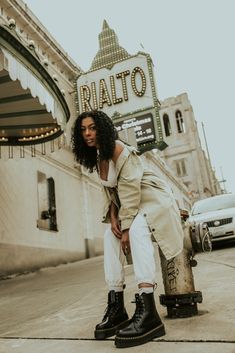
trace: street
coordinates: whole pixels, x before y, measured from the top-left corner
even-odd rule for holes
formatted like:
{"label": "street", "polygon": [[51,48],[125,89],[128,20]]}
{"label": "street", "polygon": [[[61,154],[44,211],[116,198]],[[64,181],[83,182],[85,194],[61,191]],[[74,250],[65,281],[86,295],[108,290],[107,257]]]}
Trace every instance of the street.
{"label": "street", "polygon": [[[115,350],[113,337],[105,341],[95,341],[93,337],[93,331],[95,324],[101,320],[106,305],[107,291],[103,277],[103,257],[101,256],[77,262],[63,265],[5,279],[0,280],[0,307],[1,311],[0,330],[0,353],[56,353],[111,352]],[[199,254],[196,258],[199,265],[193,269],[195,289],[203,292],[203,303],[198,305],[199,315],[191,318],[179,319],[167,319],[166,314],[166,308],[160,306],[158,296],[164,293],[158,255],[156,260],[158,267],[158,285],[155,296],[159,312],[164,322],[167,334],[162,338],[153,341],[144,345],[144,352],[160,351],[162,353],[173,351],[177,353],[212,352],[235,353],[235,302],[234,298],[235,288],[235,245],[218,247],[210,253]],[[125,293],[127,311],[131,316],[134,310],[133,300],[136,289],[131,265],[126,265],[126,281],[127,287]],[[131,352],[143,352],[143,346],[131,348]]]}

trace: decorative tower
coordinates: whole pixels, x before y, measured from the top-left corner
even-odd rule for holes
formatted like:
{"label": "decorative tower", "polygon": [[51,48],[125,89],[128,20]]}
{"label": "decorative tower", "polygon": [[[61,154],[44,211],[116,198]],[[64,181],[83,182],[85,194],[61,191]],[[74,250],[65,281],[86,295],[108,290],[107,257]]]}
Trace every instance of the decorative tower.
{"label": "decorative tower", "polygon": [[110,28],[106,20],[103,21],[103,26],[102,31],[99,35],[99,49],[92,63],[90,70],[96,70],[105,67],[110,69],[113,65],[121,60],[128,58],[130,56],[125,49],[120,46],[118,42],[118,38],[113,29]]}

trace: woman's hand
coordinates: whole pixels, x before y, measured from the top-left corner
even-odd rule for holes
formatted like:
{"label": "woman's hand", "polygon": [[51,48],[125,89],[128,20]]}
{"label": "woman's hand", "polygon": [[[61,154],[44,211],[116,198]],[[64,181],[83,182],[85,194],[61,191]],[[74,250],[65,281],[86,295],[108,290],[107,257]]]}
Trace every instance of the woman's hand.
{"label": "woman's hand", "polygon": [[116,205],[112,202],[111,203],[110,210],[111,228],[112,231],[115,236],[119,239],[121,239],[122,235],[121,229],[120,227],[120,223],[118,219],[118,209]]}
{"label": "woman's hand", "polygon": [[129,233],[129,229],[125,229],[127,230],[122,231],[121,243],[122,249],[125,255],[130,254],[131,250],[130,248]]}
{"label": "woman's hand", "polygon": [[112,217],[111,222],[111,229],[113,233],[115,236],[116,237],[119,239],[123,238],[122,237],[122,233],[120,228],[120,224],[117,218],[116,217]]}

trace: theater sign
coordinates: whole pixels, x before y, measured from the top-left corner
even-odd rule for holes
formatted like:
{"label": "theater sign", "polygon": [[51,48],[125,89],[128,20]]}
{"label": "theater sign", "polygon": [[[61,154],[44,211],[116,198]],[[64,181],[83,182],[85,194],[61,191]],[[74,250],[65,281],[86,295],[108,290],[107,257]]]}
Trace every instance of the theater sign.
{"label": "theater sign", "polygon": [[135,56],[132,56],[116,63],[110,68],[105,67],[82,74],[79,78],[77,82],[79,113],[91,110],[102,110],[113,119],[118,131],[132,127],[136,134],[136,140],[138,145],[154,142],[162,139],[162,133],[158,109],[158,104],[152,67],[152,61],[149,55],[144,53],[139,53]]}

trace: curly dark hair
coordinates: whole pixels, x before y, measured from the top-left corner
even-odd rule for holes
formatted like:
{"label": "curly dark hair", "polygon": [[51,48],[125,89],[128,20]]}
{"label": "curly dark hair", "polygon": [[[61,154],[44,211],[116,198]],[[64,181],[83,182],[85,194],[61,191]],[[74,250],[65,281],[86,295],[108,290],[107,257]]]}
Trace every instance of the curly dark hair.
{"label": "curly dark hair", "polygon": [[97,169],[97,147],[88,147],[83,138],[81,128],[81,123],[84,118],[90,117],[94,120],[96,128],[96,135],[99,146],[99,158],[102,160],[109,160],[112,158],[115,146],[115,142],[118,138],[118,134],[116,129],[112,121],[104,112],[96,110],[91,111],[87,111],[80,114],[75,121],[72,130],[72,136],[71,140],[72,144],[72,150],[75,156],[75,160],[85,167],[91,172]]}

